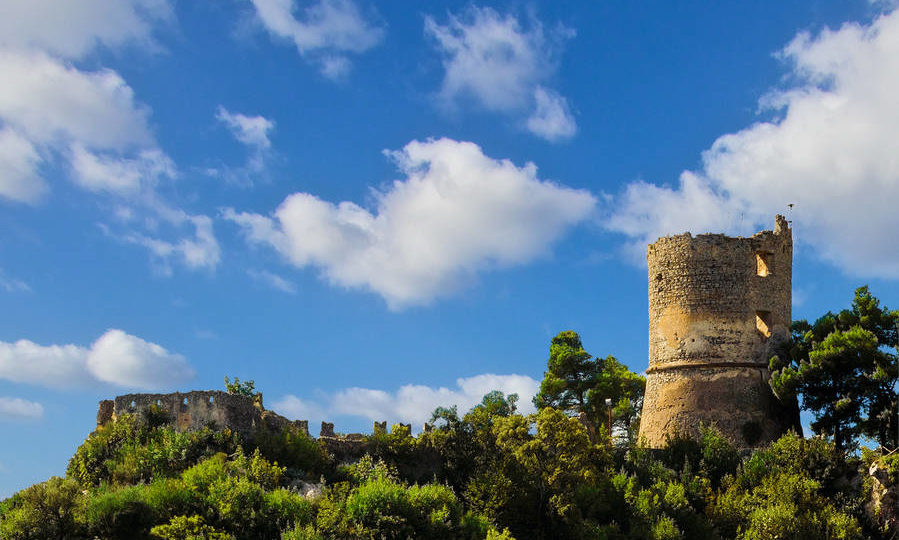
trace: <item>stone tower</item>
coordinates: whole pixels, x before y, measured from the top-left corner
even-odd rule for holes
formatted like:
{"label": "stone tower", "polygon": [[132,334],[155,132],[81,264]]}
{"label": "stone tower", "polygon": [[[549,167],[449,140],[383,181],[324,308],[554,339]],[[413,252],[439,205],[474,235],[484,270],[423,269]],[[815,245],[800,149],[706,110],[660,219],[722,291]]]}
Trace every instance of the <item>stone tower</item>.
{"label": "stone tower", "polygon": [[666,436],[678,433],[693,437],[701,424],[714,424],[739,447],[753,447],[770,441],[798,423],[797,410],[782,404],[769,388],[768,359],[775,354],[775,346],[790,338],[791,306],[792,241],[790,226],[783,216],[777,215],[774,231],[762,231],[749,238],[710,234],[693,237],[688,233],[659,239],[648,247],[649,295],[649,368],[639,436],[651,447],[664,447]]}

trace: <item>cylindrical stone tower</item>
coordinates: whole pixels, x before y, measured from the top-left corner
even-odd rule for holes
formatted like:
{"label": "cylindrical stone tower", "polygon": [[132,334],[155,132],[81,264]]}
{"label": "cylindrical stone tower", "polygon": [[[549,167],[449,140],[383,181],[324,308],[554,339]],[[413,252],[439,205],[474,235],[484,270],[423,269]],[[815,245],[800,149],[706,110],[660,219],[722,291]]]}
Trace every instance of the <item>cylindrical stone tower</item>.
{"label": "cylindrical stone tower", "polygon": [[739,447],[758,446],[774,439],[795,424],[789,410],[774,395],[769,386],[768,362],[777,345],[790,337],[791,307],[792,237],[788,222],[778,215],[774,231],[762,231],[749,238],[710,234],[693,237],[689,234],[661,238],[648,247],[649,293],[649,367],[639,435],[651,447],[663,447],[667,437],[677,434],[695,437],[701,424],[714,424]]}

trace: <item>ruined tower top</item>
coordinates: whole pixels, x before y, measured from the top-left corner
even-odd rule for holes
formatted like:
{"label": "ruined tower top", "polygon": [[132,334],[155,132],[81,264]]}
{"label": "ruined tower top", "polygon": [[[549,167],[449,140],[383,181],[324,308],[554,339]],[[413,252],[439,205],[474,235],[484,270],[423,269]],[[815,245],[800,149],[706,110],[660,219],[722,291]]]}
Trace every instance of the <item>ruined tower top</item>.
{"label": "ruined tower top", "polygon": [[792,240],[789,223],[778,214],[774,230],[763,231],[747,238],[713,234],[693,236],[689,233],[661,238],[648,247],[647,256],[649,275],[649,365],[640,434],[651,447],[663,446],[666,437],[678,433],[687,435],[696,434],[700,423],[715,425],[740,447],[754,446],[775,438],[786,429],[780,405],[768,386],[768,361],[778,344],[789,338],[791,315]]}

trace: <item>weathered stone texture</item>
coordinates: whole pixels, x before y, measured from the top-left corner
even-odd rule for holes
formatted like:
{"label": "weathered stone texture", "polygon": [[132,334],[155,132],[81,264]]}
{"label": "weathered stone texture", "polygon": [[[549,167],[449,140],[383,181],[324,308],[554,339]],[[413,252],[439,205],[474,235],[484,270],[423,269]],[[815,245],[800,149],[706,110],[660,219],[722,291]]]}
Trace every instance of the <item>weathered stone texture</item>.
{"label": "weathered stone texture", "polygon": [[97,427],[102,426],[113,419],[114,413],[114,400],[102,400],[99,404],[97,419]]}
{"label": "weathered stone texture", "polygon": [[[114,403],[112,420],[124,414],[136,414],[143,413],[153,405],[168,411],[173,425],[182,432],[201,429],[207,425],[219,429],[229,428],[247,438],[251,438],[257,426],[262,420],[262,414],[252,398],[219,391],[194,391],[186,393],[152,394],[128,394],[116,397]],[[268,423],[281,423],[276,419],[268,418]],[[104,406],[101,401],[98,422]]]}
{"label": "weathered stone texture", "polygon": [[790,226],[782,216],[777,216],[775,230],[760,232],[749,238],[710,234],[693,237],[689,234],[661,238],[648,247],[647,257],[649,274],[649,367],[639,435],[652,447],[663,446],[668,435],[695,435],[701,423],[714,424],[740,447],[756,446],[774,439],[792,425],[791,419],[770,389],[768,363],[777,345],[790,338],[791,306],[792,243]]}
{"label": "weathered stone texture", "polygon": [[870,467],[868,473],[871,479],[871,490],[870,499],[866,505],[865,509],[870,519],[885,533],[884,537],[893,538],[899,537],[899,485],[894,478],[890,477],[888,468],[884,463],[874,462]]}

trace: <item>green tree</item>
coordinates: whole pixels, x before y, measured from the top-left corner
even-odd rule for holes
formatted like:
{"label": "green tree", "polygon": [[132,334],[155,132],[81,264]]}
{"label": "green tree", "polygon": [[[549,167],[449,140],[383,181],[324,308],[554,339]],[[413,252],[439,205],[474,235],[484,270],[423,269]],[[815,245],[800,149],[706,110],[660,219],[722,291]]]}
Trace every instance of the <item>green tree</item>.
{"label": "green tree", "polygon": [[228,376],[225,376],[224,380],[226,389],[229,394],[239,395],[253,398],[256,394],[254,380],[249,380],[242,383],[238,377],[235,377],[232,383]]}
{"label": "green tree", "polygon": [[583,348],[579,335],[573,331],[564,331],[552,339],[550,350],[550,355],[540,390],[533,400],[538,409],[553,407],[574,416],[584,412],[594,425],[607,424],[605,400],[609,398],[614,405],[614,422],[629,434],[633,431],[640,410],[645,389],[645,379],[629,370],[614,357],[594,358]]}
{"label": "green tree", "polygon": [[811,324],[803,319],[792,324],[793,340],[791,350],[771,359],[772,387],[779,396],[801,393],[803,407],[816,415],[811,427],[815,432],[832,437],[838,449],[854,448],[860,435],[868,436],[884,447],[895,443],[898,429],[895,388],[899,377],[899,358],[895,352],[899,342],[899,313],[882,306],[865,285],[857,289],[851,308],[835,314],[830,311]]}

